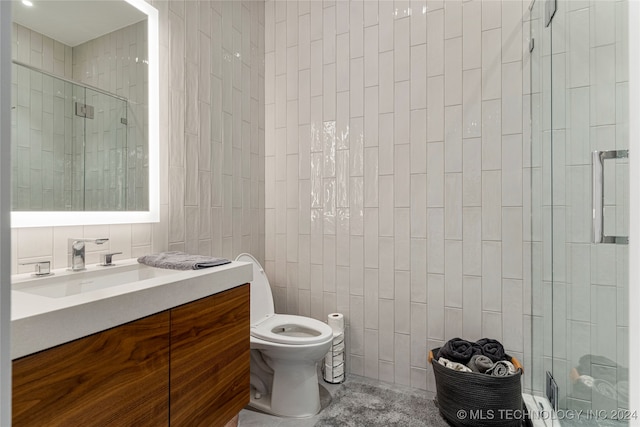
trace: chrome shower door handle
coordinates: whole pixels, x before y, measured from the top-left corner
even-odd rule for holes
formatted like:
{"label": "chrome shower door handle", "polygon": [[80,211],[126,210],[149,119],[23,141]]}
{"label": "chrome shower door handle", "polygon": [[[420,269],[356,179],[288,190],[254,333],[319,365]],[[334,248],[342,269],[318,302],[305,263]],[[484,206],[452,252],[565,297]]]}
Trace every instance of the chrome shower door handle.
{"label": "chrome shower door handle", "polygon": [[605,151],[592,151],[592,243],[599,243],[628,244],[628,236],[606,236],[604,233],[604,160],[611,159],[615,159],[628,158],[628,150],[609,150]]}

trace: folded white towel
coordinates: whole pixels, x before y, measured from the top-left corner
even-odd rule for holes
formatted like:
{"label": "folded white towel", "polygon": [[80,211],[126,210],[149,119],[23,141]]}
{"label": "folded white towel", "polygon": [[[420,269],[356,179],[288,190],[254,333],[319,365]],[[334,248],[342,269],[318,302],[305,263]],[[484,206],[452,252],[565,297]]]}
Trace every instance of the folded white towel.
{"label": "folded white towel", "polygon": [[453,362],[445,358],[441,357],[438,359],[438,363],[450,369],[452,369],[456,371],[465,372],[472,372],[472,370],[468,367],[463,364],[457,362]]}

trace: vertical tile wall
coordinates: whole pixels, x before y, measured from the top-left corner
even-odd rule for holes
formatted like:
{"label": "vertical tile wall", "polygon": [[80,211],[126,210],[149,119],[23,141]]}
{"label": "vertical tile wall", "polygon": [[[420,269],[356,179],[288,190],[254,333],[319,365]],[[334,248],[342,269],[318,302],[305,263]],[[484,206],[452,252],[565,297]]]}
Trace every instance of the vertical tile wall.
{"label": "vertical tile wall", "polygon": [[264,64],[264,3],[256,1],[151,1],[159,11],[160,55],[160,194],[161,210],[159,223],[89,226],[24,228],[12,230],[12,272],[26,272],[30,269],[18,263],[34,260],[51,260],[55,268],[67,266],[67,237],[110,237],[109,247],[88,248],[87,263],[97,263],[101,250],[123,251],[123,259],[170,248],[231,257],[242,251],[251,251],[260,261],[264,259]]}
{"label": "vertical tile wall", "polygon": [[274,290],[277,310],[325,319],[330,311],[344,312],[348,325],[348,370],[352,373],[424,389],[434,389],[433,377],[427,365],[427,351],[458,335],[473,340],[487,335],[502,340],[510,353],[522,358],[526,298],[524,287],[523,224],[530,216],[523,203],[523,137],[529,117],[523,110],[523,87],[529,71],[523,72],[523,3],[519,1],[399,1],[373,0],[284,2],[269,0],[265,6],[265,174],[266,268]]}
{"label": "vertical tile wall", "polygon": [[169,98],[164,100],[169,107],[168,178],[164,181],[168,187],[169,248],[193,253],[221,255],[231,259],[242,252],[250,252],[260,260],[264,258],[264,3],[260,1],[187,1],[153,2],[168,19],[161,28],[161,33],[166,34],[169,48]]}
{"label": "vertical tile wall", "polygon": [[34,31],[17,23],[12,23],[12,58],[18,61],[41,69],[50,73],[70,79],[72,78],[72,47],[66,45],[58,41]]}

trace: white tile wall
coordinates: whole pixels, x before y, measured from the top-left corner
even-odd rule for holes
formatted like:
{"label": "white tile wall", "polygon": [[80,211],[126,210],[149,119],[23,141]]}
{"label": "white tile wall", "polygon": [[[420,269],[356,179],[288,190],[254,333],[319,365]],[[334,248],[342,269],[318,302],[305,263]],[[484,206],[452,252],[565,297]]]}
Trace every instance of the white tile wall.
{"label": "white tile wall", "polygon": [[[281,135],[292,140],[297,136],[298,128],[286,125],[297,117],[282,114],[288,109],[298,112],[289,93],[298,95],[298,87],[304,80],[281,80],[278,86],[264,87],[264,69],[286,73],[293,63],[304,58],[302,52],[292,48],[292,41],[304,36],[304,32],[285,24],[288,16],[285,9],[265,8],[265,3],[254,1],[172,1],[168,2],[158,1],[162,20],[168,25],[170,38],[168,43],[169,75],[167,90],[172,101],[169,106],[169,156],[168,247],[231,258],[242,252],[250,252],[263,262],[265,251],[279,255],[279,277],[286,281],[287,260],[295,260],[295,244],[284,239],[264,244],[265,223],[279,224],[279,231],[296,229],[297,213],[290,209],[283,211],[283,218],[265,217],[265,192],[272,188],[280,189],[282,208],[297,206],[298,185],[286,185],[287,180],[297,182],[297,149],[289,157],[275,145],[265,146],[265,123],[276,120],[282,127]],[[264,15],[277,13],[281,25],[264,32]],[[265,46],[277,43],[284,48],[275,55],[264,55]],[[263,161],[265,150],[280,154],[273,163]],[[265,109],[265,97],[278,104],[277,108]],[[276,263],[265,263],[270,276],[276,273]],[[272,176],[269,186],[265,186],[265,174]],[[287,299],[287,291],[278,294]]]}
{"label": "white tile wall", "polygon": [[[509,351],[523,354],[523,176],[523,120],[522,5],[520,1],[366,1],[297,3],[268,0],[266,4],[266,45],[265,110],[288,116],[289,121],[266,121],[266,166],[266,264],[278,266],[287,255],[286,269],[298,274],[269,274],[276,295],[295,291],[298,297],[276,303],[289,313],[310,314],[324,320],[331,309],[338,308],[346,314],[350,337],[349,372],[422,388],[434,388],[426,361],[427,350],[458,334],[474,339],[487,335],[503,339]],[[279,156],[298,155],[298,175],[278,176]],[[297,46],[299,52],[297,69],[290,63],[280,69],[270,66],[272,59]],[[291,184],[279,186],[280,180],[292,180],[299,191],[296,205],[283,206],[283,193]],[[278,227],[276,219],[290,216],[299,218],[298,227]],[[298,81],[297,87],[285,87],[280,81]],[[282,97],[298,103],[279,104],[278,92]],[[332,128],[329,144],[323,129]],[[333,225],[334,215],[339,215],[339,225]],[[277,251],[278,241],[288,248]],[[326,298],[314,300],[313,292]],[[284,130],[297,125],[298,132]]]}

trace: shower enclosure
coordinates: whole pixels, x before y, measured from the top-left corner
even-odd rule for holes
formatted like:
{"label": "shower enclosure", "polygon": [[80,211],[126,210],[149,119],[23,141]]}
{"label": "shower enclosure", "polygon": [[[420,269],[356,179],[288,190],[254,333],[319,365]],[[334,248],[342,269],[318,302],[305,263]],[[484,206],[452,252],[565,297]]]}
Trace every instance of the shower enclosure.
{"label": "shower enclosure", "polygon": [[141,156],[137,149],[135,141],[128,141],[127,115],[129,107],[127,99],[80,83],[70,81],[20,63],[13,63],[12,106],[12,149],[13,153],[12,172],[12,211],[112,211],[135,210],[135,184],[141,180],[136,171],[136,163]]}
{"label": "shower enclosure", "polygon": [[[531,199],[531,353],[528,386],[533,395],[546,397],[553,408],[559,411],[581,411],[594,423],[605,416],[610,423],[619,409],[622,419],[628,406],[628,238],[629,209],[628,148],[628,4],[626,0],[606,1],[534,0],[530,7],[529,19],[531,144],[530,159]],[[568,425],[571,421],[560,419],[561,424]]]}

